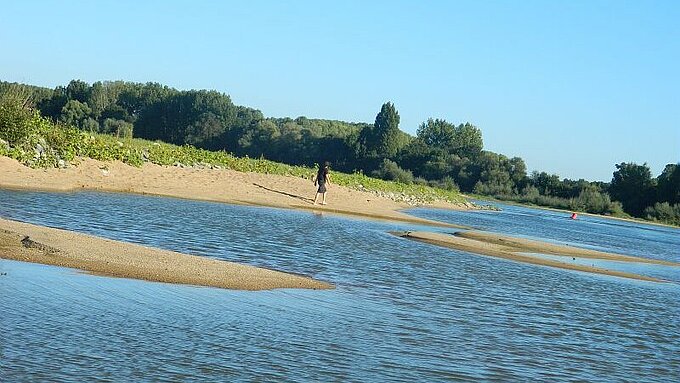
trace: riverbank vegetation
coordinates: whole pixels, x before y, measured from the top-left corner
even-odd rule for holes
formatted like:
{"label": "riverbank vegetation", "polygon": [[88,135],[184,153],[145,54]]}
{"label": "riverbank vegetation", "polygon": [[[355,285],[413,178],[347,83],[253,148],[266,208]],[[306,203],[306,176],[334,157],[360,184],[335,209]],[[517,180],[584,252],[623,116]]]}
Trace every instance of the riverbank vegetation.
{"label": "riverbank vegetation", "polygon": [[[197,90],[181,91],[155,83],[143,84],[119,81],[88,83],[74,79],[68,85],[50,89],[21,84],[0,82],[0,97],[39,112],[45,118],[36,125],[58,126],[64,133],[45,133],[41,139],[64,142],[50,146],[60,157],[34,157],[34,149],[45,149],[40,141],[27,143],[20,152],[15,141],[3,138],[10,143],[4,152],[34,166],[59,166],[59,160],[70,161],[73,156],[82,155],[103,159],[120,159],[133,165],[148,161],[166,165],[204,163],[233,168],[274,168],[284,173],[308,172],[319,161],[330,161],[334,169],[349,174],[338,177],[339,182],[389,190],[398,193],[442,193],[452,199],[460,191],[493,197],[502,200],[615,216],[631,216],[680,225],[680,166],[670,163],[658,177],[652,177],[649,166],[623,162],[615,165],[611,182],[562,179],[557,175],[539,171],[528,174],[524,160],[484,150],[481,129],[469,123],[456,124],[434,117],[420,124],[414,137],[399,130],[400,118],[395,105],[388,102],[381,106],[374,123],[357,123],[301,117],[293,118],[267,118],[259,110],[233,104],[229,96],[215,91]],[[393,182],[383,184],[377,178]]]}
{"label": "riverbank vegetation", "polygon": [[[224,151],[211,151],[188,145],[181,146],[142,139],[117,137],[113,135],[87,132],[72,126],[54,122],[40,115],[38,111],[25,108],[15,103],[0,102],[0,154],[17,160],[28,166],[36,168],[57,167],[67,167],[78,162],[78,157],[86,157],[103,161],[120,161],[133,166],[140,166],[146,162],[166,166],[222,169],[309,178],[316,172],[316,168],[284,164],[261,158],[238,157]],[[373,178],[359,172],[350,174],[333,172],[333,180],[336,184],[381,195],[399,201],[414,204],[439,200],[455,203],[464,203],[464,198],[457,191],[431,187],[427,185],[409,184]]]}

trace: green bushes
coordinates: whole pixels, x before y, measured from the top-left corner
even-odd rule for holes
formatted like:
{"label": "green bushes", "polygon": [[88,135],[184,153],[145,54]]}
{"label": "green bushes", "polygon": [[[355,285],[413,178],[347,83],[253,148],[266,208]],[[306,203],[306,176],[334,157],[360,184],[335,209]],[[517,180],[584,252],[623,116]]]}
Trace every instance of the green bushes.
{"label": "green bushes", "polygon": [[680,204],[670,205],[667,201],[662,203],[657,203],[653,206],[648,207],[644,210],[646,219],[654,221],[658,221],[673,225],[680,226]]}
{"label": "green bushes", "polygon": [[[103,161],[120,161],[133,166],[141,166],[145,161],[163,166],[202,167],[216,167],[240,171],[310,178],[316,172],[315,168],[288,165],[267,160],[263,158],[236,157],[224,151],[211,151],[194,147],[189,145],[181,146],[138,139],[118,139],[114,136],[103,134],[91,134],[72,127],[54,123],[42,117],[38,113],[8,103],[0,105],[0,138],[6,142],[0,142],[0,154],[13,158],[28,166],[36,168],[59,167],[67,166],[79,157],[87,157]],[[394,182],[371,178],[361,173],[349,174],[333,172],[332,177],[334,183],[356,189],[392,195],[398,200],[406,200],[407,195],[412,200],[423,201],[444,200],[452,202],[460,202],[464,200],[454,187],[447,190],[430,187],[422,184],[414,185],[412,175],[392,163],[385,163],[384,171],[394,177]]]}
{"label": "green bushes", "polygon": [[440,180],[432,180],[427,183],[430,187],[439,188],[450,191],[458,193],[460,190],[458,186],[453,178],[449,176],[446,176]]}
{"label": "green bushes", "polygon": [[6,141],[12,146],[23,143],[39,131],[39,126],[42,122],[38,113],[23,108],[16,104],[9,102],[4,102],[0,104],[0,138]]}
{"label": "green bushes", "polygon": [[355,174],[337,173],[332,173],[332,179],[337,184],[359,190],[390,193],[401,195],[413,196],[421,201],[428,202],[436,200],[442,200],[457,203],[466,201],[457,191],[446,190],[432,187],[420,184],[407,184],[399,182],[389,181],[369,177],[360,172]]}
{"label": "green bushes", "polygon": [[570,199],[570,209],[572,210],[583,211],[598,214],[613,214],[615,211],[618,215],[618,209],[614,207],[609,195],[605,194],[593,189],[583,189],[580,193],[578,197],[574,199]]}
{"label": "green bushes", "polygon": [[119,160],[132,165],[139,166],[143,163],[141,151],[116,140],[112,137],[101,135],[91,135],[75,128],[54,123],[45,118],[40,116],[37,112],[26,109],[16,104],[4,102],[0,106],[0,138],[6,141],[7,145],[2,148],[0,154],[13,158],[30,167],[62,167],[81,156],[104,161]]}
{"label": "green bushes", "polygon": [[414,178],[412,172],[408,170],[405,170],[398,166],[397,163],[388,159],[384,159],[379,168],[372,172],[372,176],[386,180],[391,180],[399,182],[406,184],[410,184],[414,182]]}
{"label": "green bushes", "polygon": [[584,212],[622,217],[628,216],[624,212],[620,203],[616,201],[611,201],[610,197],[606,194],[594,189],[583,189],[577,198],[565,198],[541,195],[536,187],[529,185],[523,189],[521,195],[511,194],[496,195],[496,197],[501,200],[510,201],[567,210]]}

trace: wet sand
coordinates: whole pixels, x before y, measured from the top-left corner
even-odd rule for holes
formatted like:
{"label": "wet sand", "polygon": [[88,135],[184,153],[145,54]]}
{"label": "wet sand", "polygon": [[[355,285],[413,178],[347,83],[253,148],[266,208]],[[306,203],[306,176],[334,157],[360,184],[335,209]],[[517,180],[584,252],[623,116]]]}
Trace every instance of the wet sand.
{"label": "wet sand", "polygon": [[95,274],[114,277],[140,279],[150,281],[246,290],[261,290],[282,288],[333,289],[334,285],[307,277],[199,256],[190,255],[95,237],[89,235],[0,219],[0,258],[80,269]]}
{"label": "wet sand", "polygon": [[[583,265],[569,262],[574,258],[600,259],[610,261],[647,263],[669,266],[680,266],[679,263],[623,255],[548,243],[481,232],[471,231],[452,234],[445,234],[426,232],[391,232],[393,235],[422,242],[477,254],[532,264],[605,275],[655,282],[666,282],[660,279],[637,274]],[[564,256],[564,262],[531,256],[525,253],[537,253]]]}
{"label": "wet sand", "polygon": [[671,266],[680,266],[680,263],[676,263],[668,261],[646,258],[623,255],[576,247],[514,237],[479,231],[463,231],[454,234],[458,238],[474,240],[500,246],[507,251],[531,253],[538,253],[562,256],[606,260],[611,261],[644,263]]}
{"label": "wet sand", "polygon": [[[81,159],[79,165],[63,169],[31,169],[10,158],[0,156],[0,188],[55,191],[95,190],[164,196],[229,203],[313,211],[317,212],[444,227],[463,228],[459,226],[411,216],[400,211],[411,206],[366,192],[359,191],[333,184],[328,187],[327,205],[313,205],[316,188],[311,181],[312,173],[309,179],[296,177],[253,173],[246,173],[223,169],[202,169],[161,166],[148,163],[138,168],[118,162],[103,162],[90,159]],[[438,207],[463,210],[466,206],[439,202]]]}

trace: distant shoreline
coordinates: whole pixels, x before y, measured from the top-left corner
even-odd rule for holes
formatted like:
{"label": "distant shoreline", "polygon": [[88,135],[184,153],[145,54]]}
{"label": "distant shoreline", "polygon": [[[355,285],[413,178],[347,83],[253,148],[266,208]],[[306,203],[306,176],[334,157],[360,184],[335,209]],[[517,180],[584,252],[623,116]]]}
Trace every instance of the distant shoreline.
{"label": "distant shoreline", "polygon": [[475,199],[488,202],[496,202],[508,205],[532,208],[557,212],[563,212],[569,215],[574,212],[581,215],[606,219],[619,220],[619,221],[635,223],[672,228],[676,229],[680,229],[680,226],[677,226],[661,222],[647,220],[640,218],[632,217],[628,218],[624,217],[618,217],[607,215],[584,212],[572,210],[561,209],[552,207],[522,203],[514,201],[507,201],[498,199],[488,196],[473,195],[473,196],[466,195],[465,197],[469,199]]}

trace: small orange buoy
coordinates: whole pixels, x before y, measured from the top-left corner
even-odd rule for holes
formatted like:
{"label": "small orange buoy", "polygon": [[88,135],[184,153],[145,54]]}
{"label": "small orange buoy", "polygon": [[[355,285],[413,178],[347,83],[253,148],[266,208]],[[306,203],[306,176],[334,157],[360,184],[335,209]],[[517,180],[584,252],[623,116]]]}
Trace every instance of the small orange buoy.
{"label": "small orange buoy", "polygon": [[577,213],[574,212],[573,214],[572,212],[571,219],[576,220],[577,218]]}

